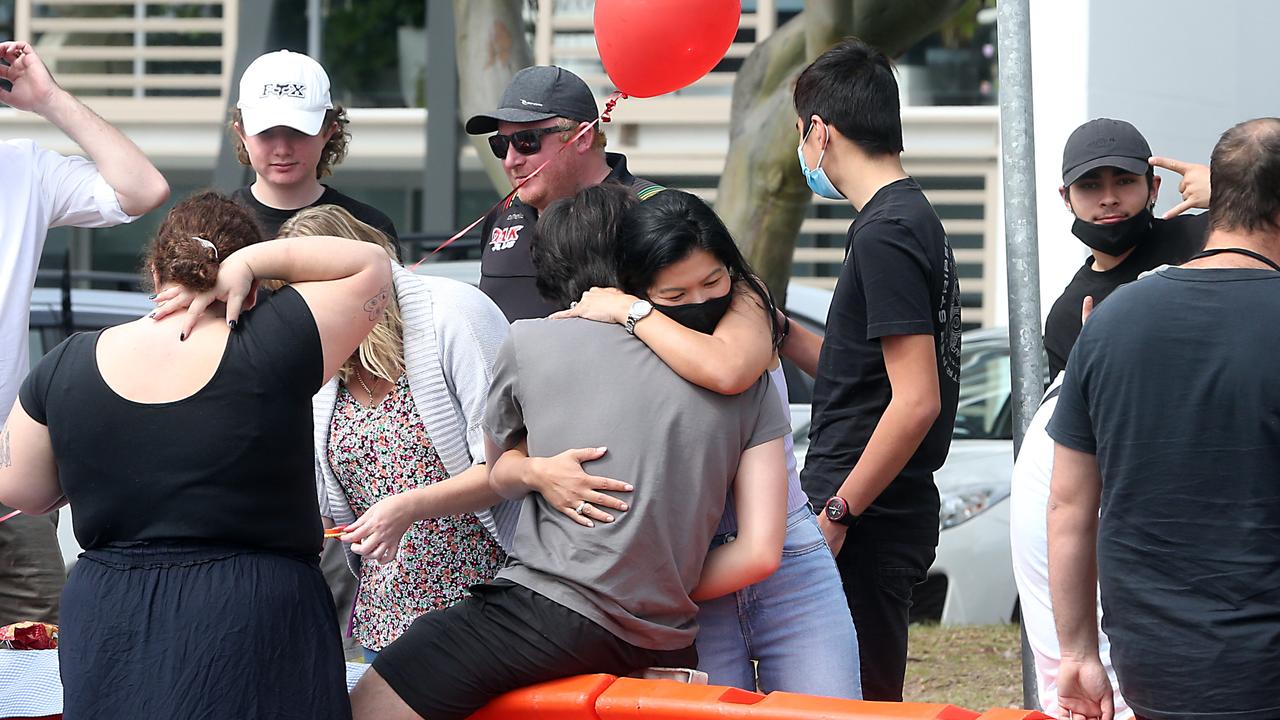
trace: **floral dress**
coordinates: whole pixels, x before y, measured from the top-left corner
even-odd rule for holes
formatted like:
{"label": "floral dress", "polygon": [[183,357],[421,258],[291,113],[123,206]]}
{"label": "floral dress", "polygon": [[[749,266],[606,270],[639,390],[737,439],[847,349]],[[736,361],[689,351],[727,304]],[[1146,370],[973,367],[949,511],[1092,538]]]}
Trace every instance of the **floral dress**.
{"label": "floral dress", "polygon": [[[362,557],[361,578],[357,594],[352,625],[355,639],[366,649],[380,651],[403,633],[417,617],[429,611],[449,607],[464,597],[468,585],[490,581],[505,562],[505,554],[473,513],[413,522],[403,537],[396,557],[385,564]],[[372,409],[357,402],[344,385],[340,387],[330,429],[329,463],[357,518],[383,498],[441,481],[449,477],[416,410],[406,377],[402,375],[387,396]]]}

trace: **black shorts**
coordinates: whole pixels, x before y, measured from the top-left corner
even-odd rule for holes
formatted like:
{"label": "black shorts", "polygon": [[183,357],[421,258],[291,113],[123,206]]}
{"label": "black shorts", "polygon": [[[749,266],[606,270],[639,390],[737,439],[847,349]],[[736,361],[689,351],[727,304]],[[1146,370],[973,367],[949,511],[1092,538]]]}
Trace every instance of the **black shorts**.
{"label": "black shorts", "polygon": [[696,668],[698,658],[693,646],[674,651],[655,651],[631,645],[586,618],[516,583],[501,579],[470,588],[471,596],[447,609],[428,613],[418,618],[403,635],[379,653],[372,667],[415,712],[430,720],[462,720],[500,694],[529,685],[579,674],[594,673],[625,675],[650,666]]}

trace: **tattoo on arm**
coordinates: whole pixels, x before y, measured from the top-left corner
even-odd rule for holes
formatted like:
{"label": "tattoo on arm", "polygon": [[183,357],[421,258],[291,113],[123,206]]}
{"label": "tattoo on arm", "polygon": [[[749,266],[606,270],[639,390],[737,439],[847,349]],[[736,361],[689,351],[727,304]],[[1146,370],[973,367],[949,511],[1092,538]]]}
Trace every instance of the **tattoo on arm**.
{"label": "tattoo on arm", "polygon": [[12,466],[12,458],[10,446],[10,432],[6,427],[0,434],[0,468],[6,468]]}
{"label": "tattoo on arm", "polygon": [[362,308],[369,313],[369,319],[374,322],[381,317],[389,301],[391,288],[388,284],[378,291],[378,293],[367,301]]}

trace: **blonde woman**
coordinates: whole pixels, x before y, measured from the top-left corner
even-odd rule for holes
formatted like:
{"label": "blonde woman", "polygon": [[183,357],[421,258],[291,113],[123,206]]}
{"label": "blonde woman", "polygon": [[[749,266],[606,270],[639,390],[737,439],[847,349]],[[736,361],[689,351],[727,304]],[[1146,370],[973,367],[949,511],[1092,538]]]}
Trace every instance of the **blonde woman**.
{"label": "blonde woman", "polygon": [[372,242],[384,248],[393,267],[394,291],[384,316],[355,352],[313,399],[317,484],[321,515],[344,526],[350,567],[360,579],[350,625],[368,659],[399,636],[418,615],[456,603],[469,585],[490,581],[506,560],[499,537],[509,538],[516,520],[515,506],[504,505],[487,483],[481,419],[496,353],[509,327],[500,310],[476,288],[455,281],[413,274],[394,262],[394,249],[388,237],[336,205],[326,205],[302,210],[281,227],[281,236],[341,236]]}

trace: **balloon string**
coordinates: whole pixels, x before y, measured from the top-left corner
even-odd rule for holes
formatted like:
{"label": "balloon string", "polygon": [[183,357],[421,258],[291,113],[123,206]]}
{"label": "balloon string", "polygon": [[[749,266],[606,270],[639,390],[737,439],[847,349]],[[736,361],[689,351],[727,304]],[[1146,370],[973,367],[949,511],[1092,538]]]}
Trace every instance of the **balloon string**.
{"label": "balloon string", "polygon": [[541,163],[533,172],[522,178],[508,194],[494,204],[471,223],[440,244],[428,254],[409,267],[410,272],[414,270],[429,258],[450,245],[468,233],[483,221],[486,217],[496,209],[509,202],[524,185],[539,174],[542,170],[559,157],[563,152],[592,128],[611,121],[611,113],[620,99],[627,99],[627,95],[619,91],[615,91],[606,102],[605,110],[599,117],[583,127],[550,158]]}
{"label": "balloon string", "polygon": [[4,522],[22,513],[20,510],[13,510],[13,511],[3,516],[0,516],[0,523]]}
{"label": "balloon string", "polygon": [[607,123],[611,121],[611,113],[619,100],[628,98],[628,96],[620,91],[615,91],[606,102],[605,109],[599,119],[600,122]]}

